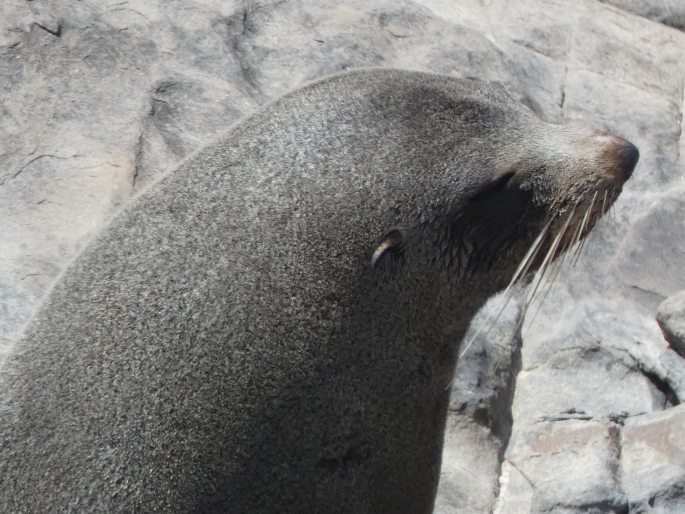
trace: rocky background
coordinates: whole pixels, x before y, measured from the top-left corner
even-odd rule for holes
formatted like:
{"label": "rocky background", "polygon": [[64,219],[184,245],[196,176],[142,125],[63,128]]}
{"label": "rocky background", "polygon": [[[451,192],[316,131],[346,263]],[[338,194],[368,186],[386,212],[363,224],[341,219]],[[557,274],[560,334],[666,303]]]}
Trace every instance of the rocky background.
{"label": "rocky background", "polygon": [[435,512],[555,512],[685,512],[685,360],[685,297],[672,295],[685,288],[685,190],[682,128],[685,70],[685,7],[683,0],[348,0],[265,0],[261,2],[201,0],[2,0],[0,7],[0,361],[5,356],[58,275],[108,217],[141,188],[255,108],[295,86],[326,74],[364,65],[402,67],[501,81],[544,120],[613,131],[634,141],[643,153],[639,166],[611,214],[601,222],[576,264],[563,266],[520,322],[520,293],[494,322],[503,300],[496,298],[473,325],[484,327],[459,364],[447,432],[442,479]]}

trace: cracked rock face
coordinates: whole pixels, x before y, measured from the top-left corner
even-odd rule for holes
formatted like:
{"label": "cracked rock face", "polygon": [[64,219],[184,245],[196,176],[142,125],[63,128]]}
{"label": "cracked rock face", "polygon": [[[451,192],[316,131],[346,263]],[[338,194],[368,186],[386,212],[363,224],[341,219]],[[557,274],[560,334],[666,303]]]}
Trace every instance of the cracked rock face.
{"label": "cracked rock face", "polygon": [[685,363],[674,337],[684,317],[663,303],[659,321],[670,343],[666,342],[654,317],[660,302],[685,288],[685,209],[682,122],[685,46],[683,3],[679,0],[515,0],[356,0],[335,4],[321,0],[250,1],[188,0],[142,0],[89,2],[4,0],[0,6],[0,361],[7,352],[62,269],[120,206],[169,168],[259,106],[290,89],[319,76],[358,66],[404,67],[503,82],[519,100],[548,121],[612,131],[637,143],[643,157],[610,216],[600,222],[575,265],[562,267],[549,291],[539,296],[521,320],[520,291],[497,318],[504,299],[495,299],[474,323],[471,336],[484,324],[458,365],[447,429],[437,512],[685,512],[684,408]]}
{"label": "cracked rock face", "polygon": [[685,291],[682,291],[664,300],[659,306],[657,314],[657,320],[666,340],[668,341],[672,349],[685,358]]}

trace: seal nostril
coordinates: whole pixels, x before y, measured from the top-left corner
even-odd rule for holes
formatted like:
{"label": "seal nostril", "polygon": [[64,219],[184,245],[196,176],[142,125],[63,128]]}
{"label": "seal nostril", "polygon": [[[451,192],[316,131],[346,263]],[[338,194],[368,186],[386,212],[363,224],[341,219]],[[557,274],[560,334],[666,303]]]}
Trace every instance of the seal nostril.
{"label": "seal nostril", "polygon": [[626,141],[624,146],[618,149],[616,153],[620,163],[619,168],[626,180],[629,179],[639,159],[639,151],[637,147],[631,143]]}

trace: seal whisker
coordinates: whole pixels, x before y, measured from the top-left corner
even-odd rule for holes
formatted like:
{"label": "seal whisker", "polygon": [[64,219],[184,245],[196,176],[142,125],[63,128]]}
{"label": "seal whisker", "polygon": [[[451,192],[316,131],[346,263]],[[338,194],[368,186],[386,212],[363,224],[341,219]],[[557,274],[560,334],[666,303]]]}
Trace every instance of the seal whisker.
{"label": "seal whisker", "polygon": [[[589,205],[583,218],[582,227],[581,232],[585,232],[588,228],[591,215],[597,196],[597,192],[596,190]],[[575,258],[573,265],[574,267],[579,260],[583,249],[588,238],[582,238],[574,256]]]}
{"label": "seal whisker", "polygon": [[[569,256],[567,251],[579,241],[581,232],[580,232],[578,223],[573,223],[577,218],[575,214],[581,202],[577,202],[574,206],[569,215],[560,232],[561,234],[561,241],[563,241],[563,245],[556,252],[557,257],[551,259],[556,263],[562,264],[565,263]],[[573,231],[573,234],[569,237],[566,236]]]}
{"label": "seal whisker", "polygon": [[579,225],[579,231],[577,245],[573,254],[572,261],[572,265],[574,268],[580,258],[581,252],[585,241],[582,236],[585,230],[587,221],[588,221],[589,208],[587,209]]}
{"label": "seal whisker", "polygon": [[550,277],[547,279],[547,283],[544,287],[544,289],[539,297],[538,304],[532,317],[528,325],[528,331],[532,328],[533,324],[546,300],[553,288],[559,276],[565,262],[564,260],[558,260],[552,264],[553,270]]}
{"label": "seal whisker", "polygon": [[[596,245],[595,244],[598,240],[598,231],[594,230],[590,232],[591,233],[587,236],[588,242],[588,247],[592,246]],[[595,224],[600,220],[603,214],[601,211],[595,211],[592,215],[596,218],[595,220]]]}
{"label": "seal whisker", "polygon": [[609,205],[607,209],[607,214],[612,220],[616,220],[615,210],[614,208],[615,204],[614,202],[618,196],[618,191],[615,189],[611,189],[608,201]]}
{"label": "seal whisker", "polygon": [[574,207],[565,222],[562,228],[555,237],[544,259],[533,280],[534,282],[529,291],[523,306],[522,314],[517,327],[517,331],[522,325],[529,307],[548,270],[553,258],[556,253],[560,243],[567,230],[569,225],[575,214],[576,207]]}
{"label": "seal whisker", "polygon": [[509,284],[505,290],[505,294],[511,287],[511,286],[527,273],[539,250],[542,246],[542,243],[548,232],[555,218],[551,217],[547,223],[543,227],[541,231],[535,240],[517,268]]}
{"label": "seal whisker", "polygon": [[607,194],[608,192],[605,188],[604,192],[602,204],[601,213],[603,216],[606,212],[607,208]]}
{"label": "seal whisker", "polygon": [[576,246],[580,241],[581,236],[582,232],[582,223],[578,221],[575,225],[575,228],[573,236],[570,243],[569,248]]}
{"label": "seal whisker", "polygon": [[[563,268],[568,261],[570,253],[568,250],[576,244],[580,235],[580,223],[575,228],[573,236],[566,242],[560,252],[560,256],[556,260],[551,263],[550,267],[553,268],[549,276],[546,280],[547,284],[544,286],[544,289],[539,298],[540,298],[536,309],[532,317],[528,326],[529,331],[532,327],[535,320],[545,302],[546,299],[551,292]],[[569,217],[569,220],[573,218],[573,211]],[[565,229],[570,229],[570,226]]]}
{"label": "seal whisker", "polygon": [[[502,314],[513,297],[513,287],[521,277],[525,275],[534,261],[551,226],[555,217],[551,217],[543,227],[517,268],[509,283],[501,295],[506,298],[502,306],[494,318],[488,325],[484,335],[487,336]],[[483,322],[478,328],[474,334],[464,346],[459,355],[460,359],[487,325]],[[448,388],[452,385],[452,381],[449,382]]]}
{"label": "seal whisker", "polygon": [[[577,242],[576,238],[578,230],[577,231],[577,225],[573,230],[573,235],[567,239],[566,243],[563,246],[560,251],[556,261],[563,266],[569,259],[571,254],[570,250]],[[571,229],[571,227],[568,228]]]}

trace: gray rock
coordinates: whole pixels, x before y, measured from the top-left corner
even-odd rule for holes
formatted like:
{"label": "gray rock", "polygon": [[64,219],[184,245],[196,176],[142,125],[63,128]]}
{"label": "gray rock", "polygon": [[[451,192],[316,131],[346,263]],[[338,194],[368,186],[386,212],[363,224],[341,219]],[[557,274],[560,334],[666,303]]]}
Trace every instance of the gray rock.
{"label": "gray rock", "polygon": [[685,4],[679,0],[600,0],[602,1],[651,19],[680,29],[685,31]]}
{"label": "gray rock", "polygon": [[667,401],[662,392],[636,367],[624,364],[617,355],[602,348],[601,344],[594,347],[569,349],[561,352],[539,367],[522,371],[517,378],[517,393],[513,412],[525,412],[524,424],[571,419],[589,420],[618,418],[663,409]]}
{"label": "gray rock", "polygon": [[623,252],[615,261],[616,270],[624,284],[655,299],[647,304],[654,310],[654,302],[672,295],[685,288],[685,274],[682,267],[671,255],[685,255],[685,238],[682,237],[685,230],[685,203],[682,197],[682,191],[676,189],[675,193],[660,195],[659,199],[643,211],[641,218],[633,222],[625,238],[629,249]]}
{"label": "gray rock", "polygon": [[658,307],[656,319],[666,339],[674,350],[685,358],[685,291],[681,291],[663,301]]}
{"label": "gray rock", "polygon": [[484,512],[491,511],[497,497],[501,458],[510,438],[512,429],[512,414],[510,409],[517,374],[520,367],[520,339],[517,334],[521,311],[520,290],[514,288],[511,295],[499,295],[491,299],[486,306],[474,319],[466,336],[452,386],[451,397],[445,436],[441,480],[435,507],[436,514],[449,514],[459,512]]}
{"label": "gray rock", "polygon": [[446,429],[439,491],[437,496],[434,510],[434,514],[455,514],[463,512],[489,512],[497,497],[497,479],[499,475],[500,463],[499,454],[502,448],[500,440],[495,437],[487,427],[472,422],[465,416],[460,416],[453,413],[448,418]]}
{"label": "gray rock", "polygon": [[[586,512],[592,508],[603,504],[614,509],[626,505],[626,500],[620,486],[619,465],[620,450],[619,443],[620,434],[613,423],[568,419],[557,421],[544,421],[527,428],[525,438],[513,438],[507,451],[506,458],[525,478],[535,492],[532,501],[530,512],[559,512],[566,511]],[[507,499],[502,499],[500,505],[506,504]]]}
{"label": "gray rock", "polygon": [[493,512],[495,514],[503,514],[532,512],[535,498],[535,487],[525,475],[513,464],[508,460],[502,461],[501,472],[499,479],[500,491]]}
{"label": "gray rock", "polygon": [[664,510],[666,504],[683,506],[685,502],[684,492],[685,480],[685,433],[682,428],[685,424],[685,404],[663,411],[627,419],[621,435],[621,470],[623,489],[631,502],[649,501],[659,497],[662,511],[673,512],[677,511]]}

